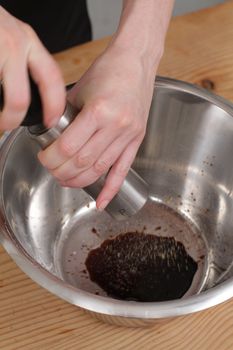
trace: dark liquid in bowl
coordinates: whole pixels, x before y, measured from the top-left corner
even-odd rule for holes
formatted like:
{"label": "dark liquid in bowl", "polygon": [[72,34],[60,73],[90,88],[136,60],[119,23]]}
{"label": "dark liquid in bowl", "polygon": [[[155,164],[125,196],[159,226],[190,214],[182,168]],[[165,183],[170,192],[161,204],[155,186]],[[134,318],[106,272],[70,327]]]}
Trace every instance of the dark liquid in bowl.
{"label": "dark liquid in bowl", "polygon": [[86,264],[91,280],[98,284],[108,295],[119,299],[146,302],[171,300],[182,297],[190,287],[198,265],[186,251],[184,245],[171,237],[159,237],[154,235],[135,232],[130,232],[119,235],[113,239],[109,239],[104,241],[101,246],[91,251],[86,260]]}

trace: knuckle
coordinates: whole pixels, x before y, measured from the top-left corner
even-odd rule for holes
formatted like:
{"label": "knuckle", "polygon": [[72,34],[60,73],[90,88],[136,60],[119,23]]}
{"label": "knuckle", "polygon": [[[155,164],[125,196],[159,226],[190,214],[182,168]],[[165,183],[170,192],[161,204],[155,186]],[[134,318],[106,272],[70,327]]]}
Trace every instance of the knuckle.
{"label": "knuckle", "polygon": [[101,175],[108,171],[108,170],[110,167],[110,162],[105,161],[101,160],[98,160],[94,165],[94,167],[93,167],[96,174]]}
{"label": "knuckle", "polygon": [[89,113],[93,121],[96,123],[103,122],[101,121],[107,122],[107,118],[108,119],[110,114],[107,105],[106,100],[103,98],[98,98],[98,99],[94,101],[88,106],[89,110]]}
{"label": "knuckle", "polygon": [[123,129],[127,128],[131,125],[132,121],[132,118],[130,114],[124,113],[125,114],[121,114],[117,121],[117,126],[119,129]]}
{"label": "knuckle", "polygon": [[92,164],[93,166],[93,157],[90,155],[84,155],[78,154],[74,159],[74,163],[77,168],[86,168],[91,166]]}
{"label": "knuckle", "polygon": [[106,108],[105,103],[106,103],[105,99],[101,98],[98,98],[98,99],[94,101],[91,105],[92,111],[93,114],[97,114],[98,115],[103,112]]}
{"label": "knuckle", "polygon": [[59,141],[58,146],[60,154],[66,158],[68,158],[72,157],[75,153],[76,150],[74,145],[72,143],[65,139],[60,139],[60,143]]}

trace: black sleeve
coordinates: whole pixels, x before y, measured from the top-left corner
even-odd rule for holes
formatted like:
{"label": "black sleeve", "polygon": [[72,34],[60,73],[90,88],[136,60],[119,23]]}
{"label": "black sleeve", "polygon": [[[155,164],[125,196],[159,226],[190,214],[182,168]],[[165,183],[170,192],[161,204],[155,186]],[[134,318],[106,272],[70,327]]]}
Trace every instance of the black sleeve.
{"label": "black sleeve", "polygon": [[0,0],[0,5],[4,7],[6,10],[19,19],[31,25],[47,49],[52,53],[58,52],[76,45],[84,43],[91,40],[92,35],[90,19],[89,19],[86,0],[49,0],[43,1],[21,0]]}

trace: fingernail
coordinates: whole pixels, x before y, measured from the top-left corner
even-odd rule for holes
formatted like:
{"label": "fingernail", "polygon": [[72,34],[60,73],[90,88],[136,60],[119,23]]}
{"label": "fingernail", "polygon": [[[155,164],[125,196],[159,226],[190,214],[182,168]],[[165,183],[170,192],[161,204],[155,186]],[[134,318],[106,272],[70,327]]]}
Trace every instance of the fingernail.
{"label": "fingernail", "polygon": [[103,211],[109,203],[109,201],[108,200],[104,200],[101,202],[100,203],[97,208],[99,211]]}

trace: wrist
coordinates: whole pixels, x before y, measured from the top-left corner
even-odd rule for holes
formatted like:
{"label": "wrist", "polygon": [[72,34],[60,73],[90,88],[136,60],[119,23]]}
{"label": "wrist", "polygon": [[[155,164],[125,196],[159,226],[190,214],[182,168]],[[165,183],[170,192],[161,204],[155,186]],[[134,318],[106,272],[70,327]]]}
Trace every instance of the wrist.
{"label": "wrist", "polygon": [[139,61],[141,65],[150,69],[156,71],[160,61],[163,54],[164,47],[163,43],[156,42],[155,45],[151,46],[130,45],[127,41],[116,33],[109,44],[107,51],[116,57],[122,57],[128,60],[131,65],[132,62]]}
{"label": "wrist", "polygon": [[144,64],[157,67],[163,53],[166,33],[172,10],[173,0],[123,0],[123,7],[121,17],[117,31],[113,36],[109,46],[118,52],[127,52],[127,55],[137,56]]}

